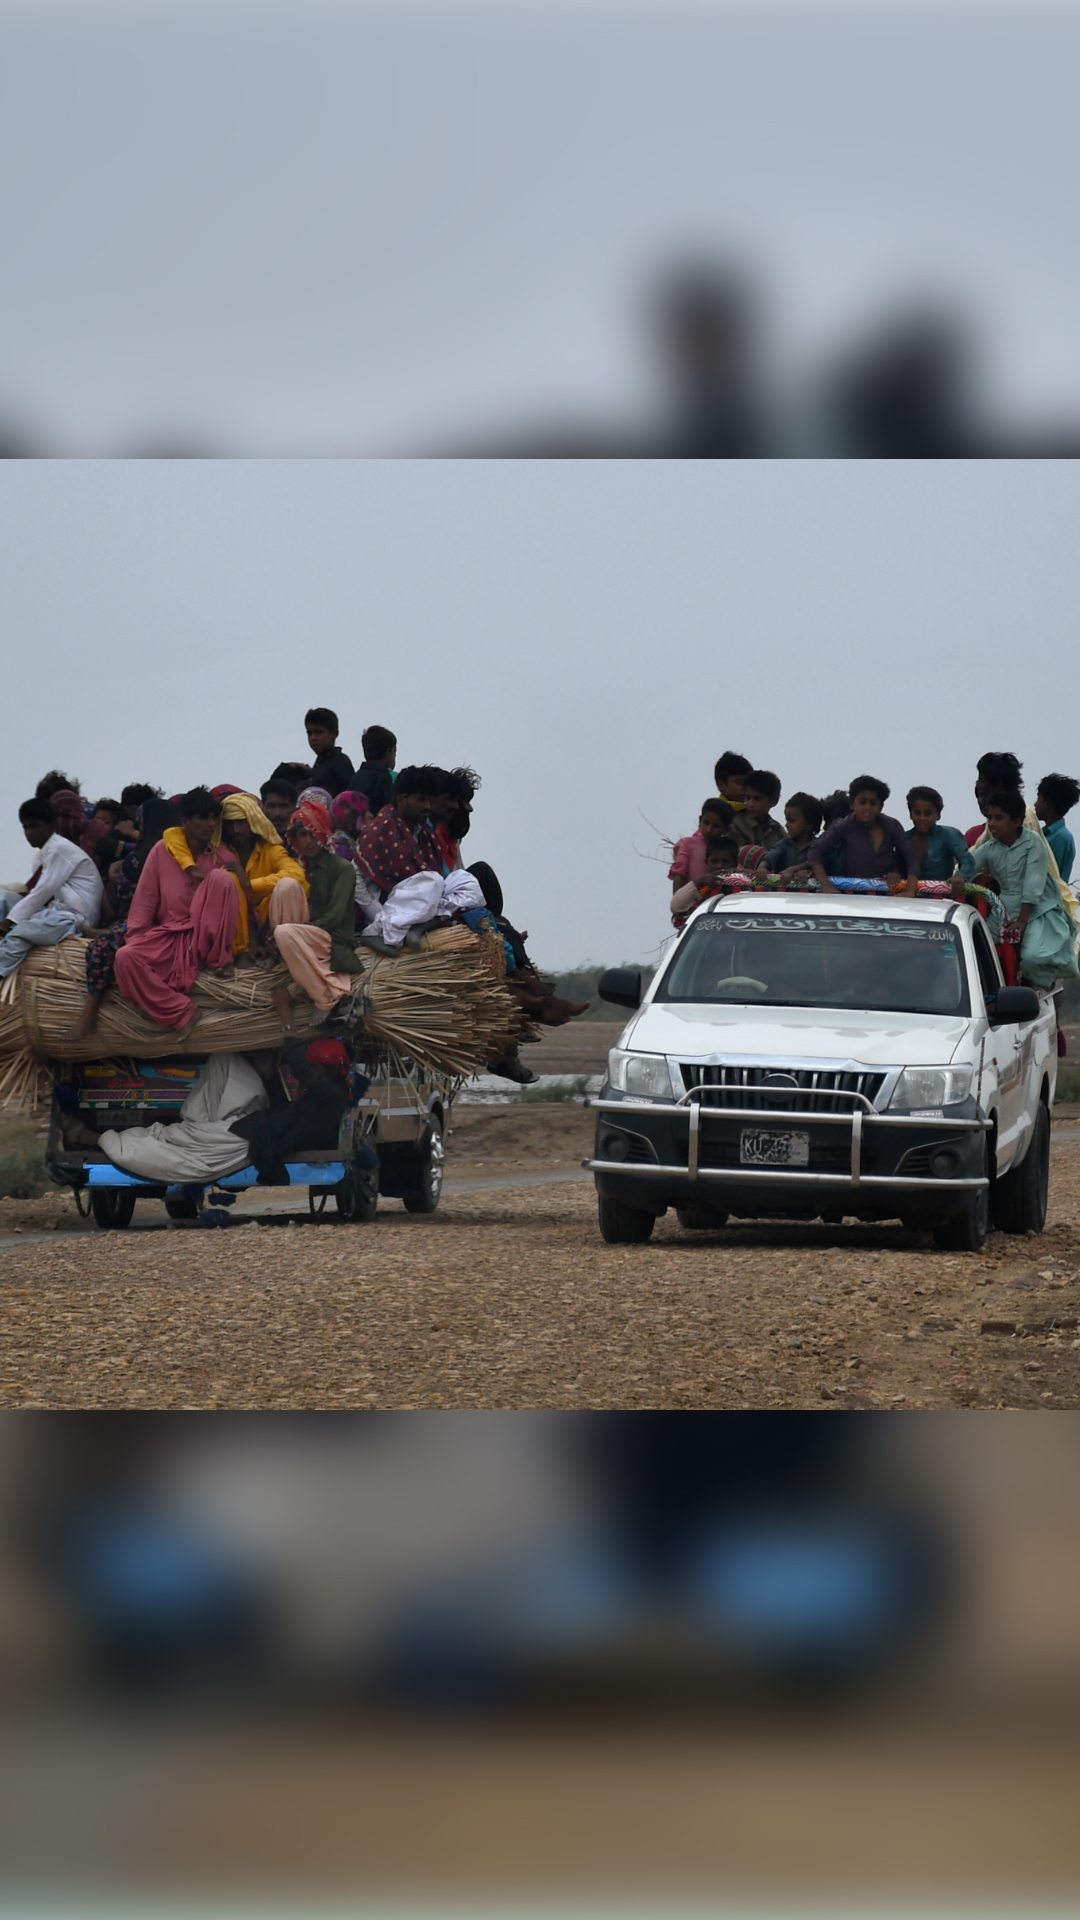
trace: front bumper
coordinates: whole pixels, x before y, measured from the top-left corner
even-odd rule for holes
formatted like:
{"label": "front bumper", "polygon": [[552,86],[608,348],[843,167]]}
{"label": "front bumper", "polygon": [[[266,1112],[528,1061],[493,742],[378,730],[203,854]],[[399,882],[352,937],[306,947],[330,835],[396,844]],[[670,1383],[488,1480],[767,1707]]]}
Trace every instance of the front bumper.
{"label": "front bumper", "polygon": [[[972,1192],[989,1186],[982,1138],[991,1124],[969,1101],[955,1117],[928,1118],[875,1110],[861,1096],[851,1095],[851,1110],[832,1112],[737,1106],[703,1097],[697,1090],[678,1102],[640,1102],[625,1098],[600,1098],[592,1103],[598,1114],[596,1152],[586,1163],[601,1193],[662,1212],[667,1205],[702,1203],[737,1211],[814,1211],[842,1204],[845,1211],[894,1209],[952,1211]],[[757,1131],[796,1131],[810,1135],[807,1167],[741,1165],[741,1134],[749,1124]],[[931,1156],[939,1167],[951,1161],[950,1171],[934,1171]]]}

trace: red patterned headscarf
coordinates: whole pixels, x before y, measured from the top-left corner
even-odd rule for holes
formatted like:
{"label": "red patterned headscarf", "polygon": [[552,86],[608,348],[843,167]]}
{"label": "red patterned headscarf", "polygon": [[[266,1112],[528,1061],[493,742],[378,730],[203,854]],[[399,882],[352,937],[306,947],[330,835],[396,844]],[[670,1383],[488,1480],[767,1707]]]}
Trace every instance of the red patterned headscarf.
{"label": "red patterned headscarf", "polygon": [[322,848],[329,848],[333,835],[333,825],[329,811],[317,801],[303,800],[297,807],[289,822],[289,833],[296,826],[302,827],[314,837]]}

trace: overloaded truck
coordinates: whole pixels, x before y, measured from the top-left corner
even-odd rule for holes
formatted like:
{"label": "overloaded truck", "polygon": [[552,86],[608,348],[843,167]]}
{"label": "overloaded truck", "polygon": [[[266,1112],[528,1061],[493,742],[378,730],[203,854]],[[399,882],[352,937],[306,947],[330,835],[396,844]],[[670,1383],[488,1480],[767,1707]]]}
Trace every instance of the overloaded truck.
{"label": "overloaded truck", "polygon": [[945,899],[796,893],[740,895],[711,899],[692,915],[644,994],[636,969],[610,969],[599,981],[600,996],[631,1011],[599,1095],[593,1159],[601,1233],[608,1242],[644,1241],[670,1206],[689,1229],[718,1229],[733,1216],[884,1220],[931,1228],[938,1247],[972,1251],[981,1247],[990,1225],[1015,1234],[1043,1231],[1047,1208],[1051,1114],[1057,1075],[1057,1021],[1052,993],[1007,983],[984,922],[974,907]]}

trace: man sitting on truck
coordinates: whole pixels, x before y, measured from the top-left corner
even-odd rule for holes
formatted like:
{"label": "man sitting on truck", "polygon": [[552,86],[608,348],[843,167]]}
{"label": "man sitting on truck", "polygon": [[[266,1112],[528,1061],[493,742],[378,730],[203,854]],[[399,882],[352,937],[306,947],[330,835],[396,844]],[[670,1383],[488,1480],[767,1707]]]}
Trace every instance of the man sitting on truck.
{"label": "man sitting on truck", "polygon": [[54,945],[95,925],[102,901],[103,881],[92,859],[74,842],[57,832],[53,805],[47,800],[33,798],[20,805],[19,816],[25,837],[37,856],[36,865],[24,893],[1,892],[0,902],[0,979],[13,972],[34,946]]}

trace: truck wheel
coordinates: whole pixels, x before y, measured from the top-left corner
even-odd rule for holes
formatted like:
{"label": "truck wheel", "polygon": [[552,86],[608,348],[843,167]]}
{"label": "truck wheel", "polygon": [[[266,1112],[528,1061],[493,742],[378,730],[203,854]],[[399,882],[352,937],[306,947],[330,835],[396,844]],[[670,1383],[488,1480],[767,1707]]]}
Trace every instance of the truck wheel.
{"label": "truck wheel", "polygon": [[199,1210],[198,1206],[194,1201],[175,1198],[167,1198],[164,1203],[167,1215],[171,1219],[177,1221],[192,1221],[198,1218]]}
{"label": "truck wheel", "polygon": [[377,1172],[362,1168],[354,1168],[349,1171],[334,1190],[337,1211],[344,1220],[355,1223],[370,1223],[376,1216],[378,1201],[378,1189]]}
{"label": "truck wheel", "polygon": [[91,1208],[96,1227],[103,1231],[127,1229],[134,1213],[136,1194],[130,1189],[106,1189],[95,1189],[91,1194]]}
{"label": "truck wheel", "polygon": [[1040,1100],[1032,1137],[1022,1164],[998,1179],[995,1192],[994,1223],[1001,1231],[1012,1234],[1042,1233],[1045,1226],[1048,1202],[1050,1127],[1046,1108]]}
{"label": "truck wheel", "polygon": [[655,1222],[653,1213],[632,1207],[621,1201],[608,1198],[601,1195],[598,1199],[599,1224],[602,1237],[607,1244],[645,1243],[651,1236]]}
{"label": "truck wheel", "polygon": [[[944,1251],[977,1252],[982,1248],[990,1225],[990,1188],[980,1188],[966,1197],[963,1209],[935,1225],[933,1229],[935,1245]],[[980,1170],[984,1175],[987,1168],[985,1138]]]}
{"label": "truck wheel", "polygon": [[441,1121],[434,1115],[429,1123],[426,1140],[417,1151],[421,1164],[417,1179],[411,1183],[402,1196],[404,1207],[409,1213],[430,1214],[436,1210],[440,1199],[444,1175],[445,1151]]}
{"label": "truck wheel", "polygon": [[700,1231],[707,1231],[719,1229],[726,1225],[729,1215],[727,1210],[716,1209],[702,1204],[693,1204],[676,1208],[676,1216],[679,1223],[685,1230]]}

